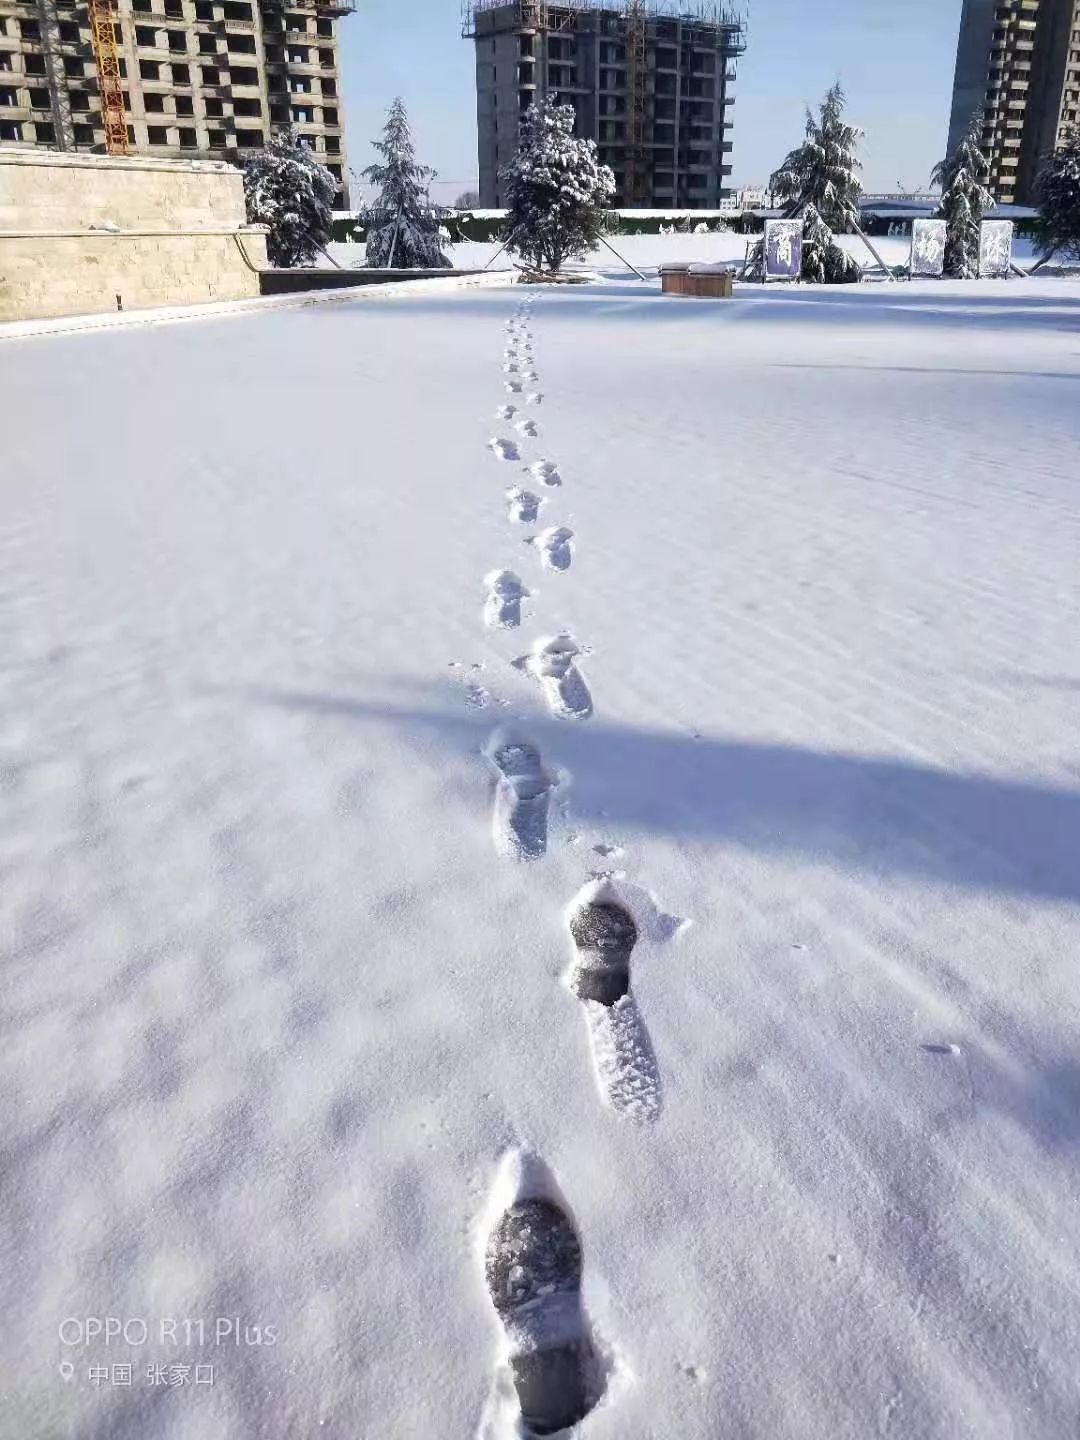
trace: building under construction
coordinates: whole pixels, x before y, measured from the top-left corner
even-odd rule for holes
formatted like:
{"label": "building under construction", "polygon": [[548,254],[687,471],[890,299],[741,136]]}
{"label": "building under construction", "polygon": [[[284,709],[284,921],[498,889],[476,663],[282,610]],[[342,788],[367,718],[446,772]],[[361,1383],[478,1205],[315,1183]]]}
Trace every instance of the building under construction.
{"label": "building under construction", "polygon": [[346,204],[346,164],[339,80],[338,20],[354,8],[355,0],[0,0],[0,144],[60,150],[234,161],[263,146],[273,131],[289,125],[337,179]]}
{"label": "building under construction", "polygon": [[578,134],[596,140],[600,158],[617,176],[616,206],[715,209],[729,193],[724,180],[731,172],[730,106],[734,99],[735,58],[745,50],[745,25],[723,5],[699,0],[606,0],[464,0],[462,34],[475,41],[480,204],[495,207],[505,203],[498,172],[516,153],[520,114],[542,97],[575,106]]}

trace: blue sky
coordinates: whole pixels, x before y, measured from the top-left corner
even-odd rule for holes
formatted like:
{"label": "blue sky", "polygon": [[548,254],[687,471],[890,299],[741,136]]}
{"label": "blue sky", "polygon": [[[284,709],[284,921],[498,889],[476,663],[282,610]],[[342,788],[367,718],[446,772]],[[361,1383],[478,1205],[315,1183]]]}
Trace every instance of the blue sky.
{"label": "blue sky", "polygon": [[[945,144],[961,0],[749,0],[749,11],[749,45],[739,64],[734,118],[733,184],[761,183],[802,135],[804,102],[815,103],[837,77],[848,91],[850,119],[868,131],[863,148],[864,182],[871,191],[924,185]],[[349,163],[357,172],[373,160],[369,141],[380,130],[388,103],[400,92],[408,104],[420,158],[440,171],[439,199],[448,200],[476,182],[475,110],[472,43],[460,38],[460,0],[357,0],[357,13],[341,22]]]}

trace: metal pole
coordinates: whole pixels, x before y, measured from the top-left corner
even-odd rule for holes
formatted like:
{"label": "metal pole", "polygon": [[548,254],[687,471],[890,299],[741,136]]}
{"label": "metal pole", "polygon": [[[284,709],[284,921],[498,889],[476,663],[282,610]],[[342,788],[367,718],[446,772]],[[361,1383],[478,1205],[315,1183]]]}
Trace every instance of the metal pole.
{"label": "metal pole", "polygon": [[617,258],[637,275],[641,279],[647,282],[648,277],[644,275],[614,248],[603,235],[600,235],[600,240]]}
{"label": "metal pole", "polygon": [[1035,274],[1057,254],[1061,247],[1057,245],[1049,252],[1035,263],[1030,270],[1024,273],[1029,277]]}
{"label": "metal pole", "polygon": [[852,225],[855,232],[862,240],[878,264],[886,274],[889,281],[895,281],[896,277],[892,273],[868,238],[854,221]]}
{"label": "metal pole", "polygon": [[495,253],[483,268],[481,274],[489,268],[494,262],[508,247],[509,242],[505,242]]}

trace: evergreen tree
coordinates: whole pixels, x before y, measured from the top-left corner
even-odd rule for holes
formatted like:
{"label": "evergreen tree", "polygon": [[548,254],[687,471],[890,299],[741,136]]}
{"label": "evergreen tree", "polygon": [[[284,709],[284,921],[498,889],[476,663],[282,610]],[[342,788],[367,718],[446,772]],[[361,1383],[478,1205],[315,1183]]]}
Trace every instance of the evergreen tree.
{"label": "evergreen tree", "polygon": [[379,197],[365,211],[363,219],[367,229],[366,266],[373,267],[392,267],[430,269],[449,267],[452,262],[442,251],[439,232],[443,211],[430,199],[429,186],[436,172],[417,161],[404,102],[396,97],[390,108],[382,139],[373,143],[385,163],[369,166],[362,176],[379,187]]}
{"label": "evergreen tree", "polygon": [[611,168],[598,163],[595,142],[574,137],[575,112],[571,105],[561,106],[542,101],[522,115],[519,148],[513,160],[499,174],[508,194],[508,214],[503,237],[508,249],[518,254],[536,270],[557,273],[568,258],[584,258],[600,241],[606,208],[616,188]]}
{"label": "evergreen tree", "polygon": [[273,136],[265,148],[248,161],[242,173],[248,222],[268,226],[267,256],[273,266],[288,268],[310,264],[318,252],[328,244],[332,235],[332,209],[337,186],[333,176],[288,129]]}
{"label": "evergreen tree", "polygon": [[807,107],[804,144],[789,153],[771,179],[770,186],[779,205],[789,208],[792,218],[806,205],[811,205],[824,225],[834,232],[849,233],[857,226],[862,185],[856,172],[862,168],[854,149],[864,132],[844,122],[845,97],[841,85],[835,84],[828,92],[820,107],[818,120]]}
{"label": "evergreen tree", "polygon": [[1067,259],[1080,260],[1080,126],[1072,126],[1060,147],[1048,157],[1040,172],[1037,184],[1040,214],[1039,243],[1045,259],[1060,251]]}
{"label": "evergreen tree", "polygon": [[[803,253],[801,278],[808,283],[850,283],[859,280],[862,271],[856,260],[834,242],[833,232],[849,233],[857,227],[862,186],[856,172],[862,167],[854,151],[864,132],[844,121],[845,96],[838,83],[829,90],[820,107],[818,119],[807,107],[804,143],[789,153],[770,179],[770,189],[788,218],[803,218]],[[752,251],[747,270],[749,278],[763,278],[764,246],[760,240]]]}
{"label": "evergreen tree", "polygon": [[931,182],[942,186],[942,200],[936,216],[947,221],[944,271],[947,276],[965,279],[976,278],[978,274],[980,224],[986,211],[994,206],[994,198],[984,182],[990,168],[980,144],[983,119],[978,110],[972,117],[966,133],[954,151],[933,169]]}
{"label": "evergreen tree", "polygon": [[835,242],[833,234],[813,205],[807,205],[802,213],[803,229],[802,279],[808,283],[829,284],[855,283],[861,278],[861,269],[857,261]]}

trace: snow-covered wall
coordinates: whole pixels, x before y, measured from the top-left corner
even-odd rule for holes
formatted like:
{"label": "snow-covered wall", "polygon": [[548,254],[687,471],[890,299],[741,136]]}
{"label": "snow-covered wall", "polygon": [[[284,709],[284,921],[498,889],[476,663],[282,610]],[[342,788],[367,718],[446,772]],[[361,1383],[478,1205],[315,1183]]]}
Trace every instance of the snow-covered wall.
{"label": "snow-covered wall", "polygon": [[125,309],[246,298],[259,295],[258,269],[266,265],[264,232],[247,227],[241,173],[228,165],[212,163],[13,151],[0,153],[0,321],[115,310],[119,299]]}

